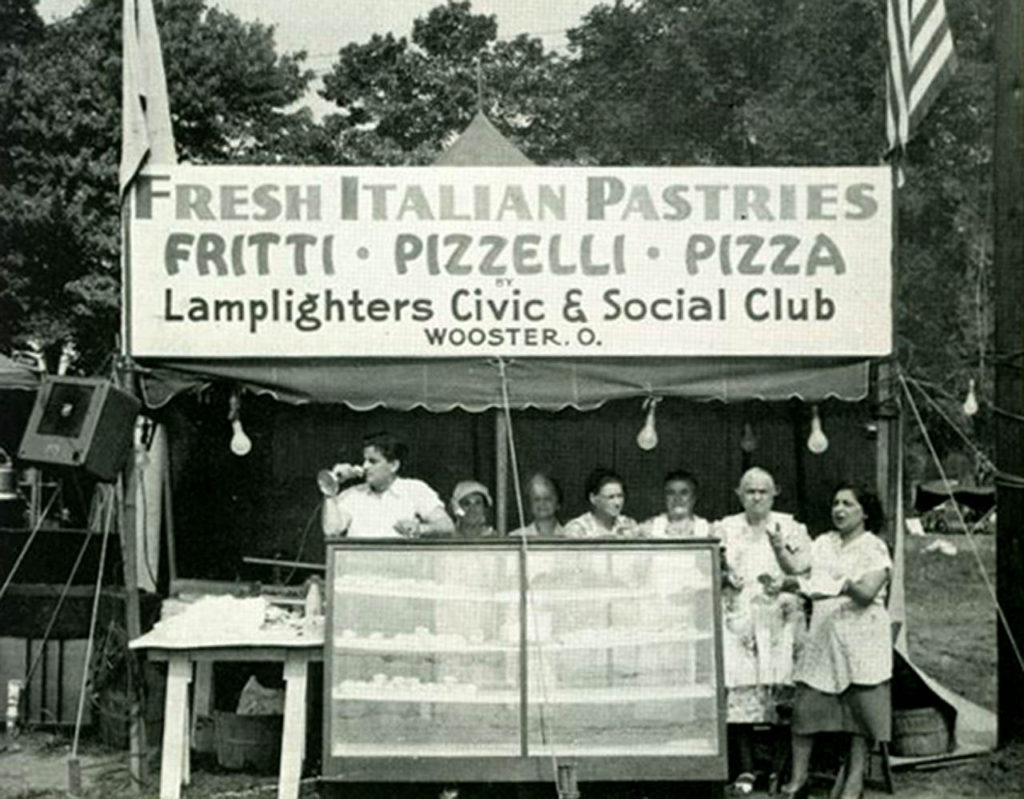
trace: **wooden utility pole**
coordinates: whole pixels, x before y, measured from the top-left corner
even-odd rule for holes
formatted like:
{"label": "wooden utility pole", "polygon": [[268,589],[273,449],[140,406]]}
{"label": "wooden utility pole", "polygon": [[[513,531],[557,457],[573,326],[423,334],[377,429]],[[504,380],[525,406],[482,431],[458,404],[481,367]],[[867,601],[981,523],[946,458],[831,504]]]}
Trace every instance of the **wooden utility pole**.
{"label": "wooden utility pole", "polygon": [[[1024,4],[1019,0],[999,0],[995,35],[997,65],[995,139],[994,143],[995,231],[994,265],[995,277],[995,462],[997,469],[997,596],[1008,626],[1018,645],[1024,647],[1024,446],[1024,105],[1022,101],[1022,37],[1024,33]],[[1001,624],[998,631],[998,711],[1000,744],[1024,739],[1024,715],[1019,711],[1024,689],[1024,667],[1019,659],[1020,653]]]}

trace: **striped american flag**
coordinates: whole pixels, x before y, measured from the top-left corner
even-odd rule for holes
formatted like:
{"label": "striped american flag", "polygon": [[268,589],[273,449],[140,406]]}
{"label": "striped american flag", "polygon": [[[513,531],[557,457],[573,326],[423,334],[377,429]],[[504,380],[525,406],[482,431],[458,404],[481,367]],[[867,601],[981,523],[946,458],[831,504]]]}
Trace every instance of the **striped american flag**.
{"label": "striped american flag", "polygon": [[886,123],[889,149],[904,148],[914,133],[919,123],[938,94],[948,81],[956,64],[952,35],[949,27],[944,0],[887,0],[888,63],[887,68],[887,108]]}

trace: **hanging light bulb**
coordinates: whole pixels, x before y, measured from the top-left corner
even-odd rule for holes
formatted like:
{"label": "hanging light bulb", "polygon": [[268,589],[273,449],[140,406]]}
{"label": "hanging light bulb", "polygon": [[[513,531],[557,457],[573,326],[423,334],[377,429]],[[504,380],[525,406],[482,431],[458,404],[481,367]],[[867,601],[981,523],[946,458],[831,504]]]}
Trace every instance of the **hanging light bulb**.
{"label": "hanging light bulb", "polygon": [[811,432],[807,441],[807,446],[810,452],[816,455],[820,455],[828,449],[829,441],[822,428],[821,422],[817,405],[812,407]]}
{"label": "hanging light bulb", "polygon": [[758,448],[758,440],[750,423],[745,421],[742,436],[740,442],[740,447],[742,451],[748,454],[752,453]]}
{"label": "hanging light bulb", "polygon": [[241,422],[238,418],[232,421],[233,433],[230,446],[232,452],[237,456],[245,456],[252,450],[252,444],[251,440],[245,432]]}
{"label": "hanging light bulb", "polygon": [[655,424],[655,410],[660,398],[650,397],[644,401],[643,408],[647,409],[647,414],[644,426],[640,430],[636,439],[637,446],[642,450],[649,451],[657,447],[658,443],[658,437]]}
{"label": "hanging light bulb", "polygon": [[240,405],[240,396],[237,391],[232,393],[229,402],[229,413],[228,418],[231,424],[233,433],[230,444],[230,448],[233,454],[240,457],[248,454],[252,448],[252,444],[251,440],[245,432],[241,422],[239,413]]}
{"label": "hanging light bulb", "polygon": [[964,414],[968,417],[973,417],[978,413],[979,407],[975,391],[975,381],[973,378],[969,380],[968,392],[962,407]]}

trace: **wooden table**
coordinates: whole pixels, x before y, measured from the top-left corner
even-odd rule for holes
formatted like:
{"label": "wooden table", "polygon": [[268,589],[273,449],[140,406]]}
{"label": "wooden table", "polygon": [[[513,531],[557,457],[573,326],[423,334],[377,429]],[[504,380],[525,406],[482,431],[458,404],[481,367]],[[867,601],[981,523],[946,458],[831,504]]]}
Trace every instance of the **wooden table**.
{"label": "wooden table", "polygon": [[193,716],[210,705],[213,662],[220,661],[282,662],[286,687],[278,791],[278,799],[297,799],[305,746],[308,664],[323,659],[323,637],[290,637],[281,633],[253,636],[247,641],[219,641],[165,642],[150,633],[130,643],[132,649],[147,649],[150,660],[167,662],[166,694],[160,780],[160,799],[180,799],[182,786],[190,783],[190,744],[192,725],[188,705],[188,689],[195,671],[195,689],[193,693]]}

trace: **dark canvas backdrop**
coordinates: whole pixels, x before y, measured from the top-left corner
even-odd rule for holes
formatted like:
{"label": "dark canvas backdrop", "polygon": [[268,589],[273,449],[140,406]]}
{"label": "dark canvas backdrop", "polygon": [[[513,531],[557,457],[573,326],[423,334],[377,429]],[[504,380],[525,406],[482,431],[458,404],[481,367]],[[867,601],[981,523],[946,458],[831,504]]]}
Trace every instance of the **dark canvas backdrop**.
{"label": "dark canvas backdrop", "polygon": [[[358,461],[362,436],[385,429],[405,438],[411,449],[402,473],[428,481],[447,502],[456,481],[474,477],[495,490],[495,409],[481,413],[377,410],[355,411],[341,405],[292,405],[246,394],[241,415],[254,449],[243,459],[231,454],[226,394],[216,390],[179,396],[159,412],[169,426],[174,510],[179,574],[191,577],[266,579],[269,575],[242,563],[243,555],[322,561],[315,472],[340,460]],[[815,533],[828,528],[830,490],[845,475],[873,483],[876,447],[868,432],[869,404],[829,400],[819,406],[830,446],[824,455],[814,456],[806,449],[811,406],[799,401],[699,402],[668,398],[657,409],[658,448],[646,453],[634,443],[645,417],[640,399],[614,401],[592,411],[512,411],[513,429],[521,479],[540,469],[556,476],[564,490],[563,520],[586,510],[583,486],[587,473],[598,464],[618,470],[627,484],[626,512],[639,521],[661,510],[662,475],[680,466],[694,472],[701,482],[698,512],[711,520],[740,510],[732,490],[746,465],[761,465],[774,473],[781,492],[775,507],[796,514]],[[739,446],[747,422],[757,438],[757,448],[748,455]],[[519,525],[511,478],[508,529]]]}

